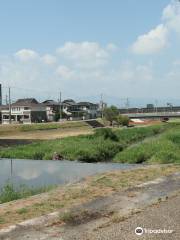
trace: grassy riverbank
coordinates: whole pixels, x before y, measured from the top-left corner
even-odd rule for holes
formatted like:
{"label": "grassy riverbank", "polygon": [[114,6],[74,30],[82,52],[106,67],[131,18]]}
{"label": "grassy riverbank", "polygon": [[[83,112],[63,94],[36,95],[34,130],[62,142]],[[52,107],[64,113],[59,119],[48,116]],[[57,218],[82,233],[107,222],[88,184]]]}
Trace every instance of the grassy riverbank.
{"label": "grassy riverbank", "polygon": [[71,208],[71,209],[75,206],[83,204],[96,199],[100,199],[113,193],[121,191],[125,189],[134,187],[139,184],[158,178],[162,176],[166,176],[180,170],[180,165],[157,165],[155,166],[147,166],[139,169],[129,170],[120,170],[102,174],[90,177],[85,181],[67,186],[62,186],[55,189],[47,193],[25,199],[15,201],[1,206],[0,211],[0,228],[6,227],[12,224],[16,224],[25,220],[41,216],[48,213],[56,211],[56,210],[66,212]]}
{"label": "grassy riverbank", "polygon": [[36,188],[31,187],[31,188],[27,186],[23,185],[22,185],[17,188],[15,188],[13,184],[9,182],[8,181],[2,189],[0,189],[0,204],[3,203],[19,199],[26,198],[30,196],[31,196],[42,193],[49,191],[53,188],[55,188],[55,186],[47,186]]}
{"label": "grassy riverbank", "polygon": [[[166,163],[171,162],[179,162],[178,154],[179,140],[180,124],[171,123],[169,124],[161,124],[153,126],[124,129],[97,129],[94,135],[86,135],[53,140],[36,142],[28,145],[5,148],[0,149],[0,157],[5,158],[34,159],[52,159],[53,153],[56,152],[63,156],[65,159],[92,162],[111,160],[118,162],[140,163],[141,162],[148,161],[152,155],[155,157],[151,161],[155,162],[157,158],[156,155],[153,155],[154,151],[158,156],[163,153],[161,158],[165,155],[167,151],[170,151],[169,157],[166,156],[165,161]],[[153,137],[154,139],[140,145],[138,143],[144,140]],[[137,143],[138,146],[132,146]],[[141,152],[139,154],[135,152]]]}
{"label": "grassy riverbank", "polygon": [[150,139],[150,140],[126,149],[122,152],[117,154],[114,158],[113,160],[116,162],[127,163],[140,163],[144,162],[149,163],[180,163],[180,127],[175,127],[164,133],[158,138]]}

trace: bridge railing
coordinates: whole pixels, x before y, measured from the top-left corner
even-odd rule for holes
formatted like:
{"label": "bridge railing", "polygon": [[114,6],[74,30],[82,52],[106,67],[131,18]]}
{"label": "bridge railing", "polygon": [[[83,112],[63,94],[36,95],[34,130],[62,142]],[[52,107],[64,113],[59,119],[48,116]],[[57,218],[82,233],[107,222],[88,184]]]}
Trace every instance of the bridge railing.
{"label": "bridge railing", "polygon": [[180,112],[154,112],[150,113],[127,113],[122,115],[126,115],[131,118],[132,117],[138,117],[136,118],[140,117],[142,118],[143,117],[171,117],[176,116],[174,117],[180,116]]}

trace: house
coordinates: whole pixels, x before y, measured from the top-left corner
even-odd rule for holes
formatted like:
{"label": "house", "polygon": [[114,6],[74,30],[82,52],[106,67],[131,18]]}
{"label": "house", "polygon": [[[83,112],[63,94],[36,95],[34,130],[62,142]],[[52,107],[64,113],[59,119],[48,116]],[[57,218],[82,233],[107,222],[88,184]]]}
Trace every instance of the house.
{"label": "house", "polygon": [[56,113],[59,113],[60,111],[60,104],[57,102],[53,100],[47,100],[41,103],[44,105],[45,105],[46,109],[46,113],[47,121],[53,121],[57,120],[55,118]]}
{"label": "house", "polygon": [[11,114],[11,122],[14,123],[25,123],[42,122],[47,120],[46,111],[46,106],[43,104],[39,103],[36,99],[32,98],[27,98],[23,99],[19,99],[14,103],[11,104],[11,113],[10,115],[9,105],[3,106],[2,110],[1,108],[2,124],[8,124],[10,121],[9,117]]}
{"label": "house", "polygon": [[2,111],[8,108],[7,107],[6,105],[0,105],[0,123],[2,123]]}
{"label": "house", "polygon": [[99,104],[95,104],[90,102],[79,102],[78,105],[81,110],[86,112],[86,119],[91,119],[99,117],[101,115],[100,112],[99,108]]}
{"label": "house", "polygon": [[63,112],[66,116],[67,120],[72,120],[77,119],[75,120],[82,119],[86,115],[86,111],[80,108],[80,107],[74,100],[70,99],[67,99],[62,102],[62,110]]}
{"label": "house", "polygon": [[101,116],[100,110],[99,108],[99,104],[95,104],[90,102],[80,102],[76,103],[73,99],[67,99],[62,102],[62,109],[63,113],[67,116],[67,119],[72,120],[85,119],[89,119],[96,118],[100,116]]}

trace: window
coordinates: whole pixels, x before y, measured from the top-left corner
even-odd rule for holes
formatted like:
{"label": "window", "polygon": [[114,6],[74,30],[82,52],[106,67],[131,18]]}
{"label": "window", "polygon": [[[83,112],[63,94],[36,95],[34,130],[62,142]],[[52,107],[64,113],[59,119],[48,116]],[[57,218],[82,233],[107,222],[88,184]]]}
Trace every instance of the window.
{"label": "window", "polygon": [[13,107],[12,110],[13,112],[18,111],[20,111],[20,107]]}
{"label": "window", "polygon": [[9,116],[7,115],[3,115],[3,119],[9,119]]}
{"label": "window", "polygon": [[24,119],[29,119],[29,115],[24,115]]}

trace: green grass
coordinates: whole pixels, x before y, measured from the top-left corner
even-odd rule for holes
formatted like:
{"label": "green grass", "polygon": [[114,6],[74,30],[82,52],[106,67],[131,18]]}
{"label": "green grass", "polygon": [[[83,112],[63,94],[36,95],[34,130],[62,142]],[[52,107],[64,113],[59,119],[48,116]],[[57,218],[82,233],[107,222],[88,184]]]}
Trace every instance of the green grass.
{"label": "green grass", "polygon": [[124,129],[120,131],[116,131],[116,134],[120,142],[124,143],[127,145],[135,143],[144,139],[148,137],[157,136],[155,135],[160,134],[172,127],[174,126],[172,125],[161,124],[161,125],[150,126],[146,127],[140,127],[136,128]]}
{"label": "green grass", "polygon": [[176,127],[175,129],[172,129],[165,133],[161,135],[158,139],[154,139],[126,149],[122,152],[117,154],[116,155],[113,160],[116,162],[127,163],[145,163],[143,162],[150,163],[180,163],[180,127]]}
{"label": "green grass", "polygon": [[[150,145],[144,144],[139,146],[139,150],[140,154],[135,153],[135,148],[131,148],[132,152],[126,148],[131,145],[149,137],[158,136],[172,129],[180,128],[180,124],[175,124],[162,124],[154,126],[134,128],[124,129],[114,129],[112,130],[108,128],[101,129],[97,129],[94,135],[88,135],[72,137],[68,137],[63,139],[59,139],[46,141],[41,141],[33,143],[28,145],[24,145],[0,149],[0,157],[5,158],[30,159],[42,159],[46,160],[48,159],[52,159],[53,153],[56,152],[63,156],[65,159],[74,160],[84,161],[88,162],[107,161],[114,159],[114,161],[129,162],[134,161],[132,156],[130,159],[125,157],[134,154],[138,156],[136,162],[141,162],[145,161],[149,158],[153,151],[158,152],[158,148],[154,143],[154,147],[146,147]],[[173,141],[179,142],[178,134],[169,136],[172,140],[168,139],[172,144],[177,145],[177,143],[173,143]],[[167,141],[163,143],[158,143],[158,146],[162,148],[160,145],[164,143],[166,147]],[[148,148],[148,152],[144,149]],[[126,153],[130,151],[129,155]]]}
{"label": "green grass", "polygon": [[5,223],[5,219],[1,217],[0,218],[0,224],[4,224]]}
{"label": "green grass", "polygon": [[31,188],[27,186],[23,185],[22,184],[19,188],[15,188],[13,184],[9,182],[8,181],[0,191],[0,204],[11,201],[19,199],[28,197],[34,195],[49,191],[50,190],[56,186],[48,186],[36,188],[32,187]]}
{"label": "green grass", "polygon": [[0,150],[0,156],[4,158],[9,158],[32,159],[52,159],[53,153],[56,152],[60,154],[65,158],[71,160],[77,160],[93,162],[94,161],[101,161],[108,160],[113,157],[116,153],[122,149],[122,146],[118,142],[114,142],[109,140],[105,140],[102,138],[96,138],[94,139],[87,136],[81,136],[79,137],[70,137],[63,139],[47,141],[39,142],[31,144],[28,146],[20,146],[3,149]]}
{"label": "green grass", "polygon": [[20,208],[22,209],[18,209],[16,212],[19,214],[25,214],[29,211],[28,210],[27,208]]}

